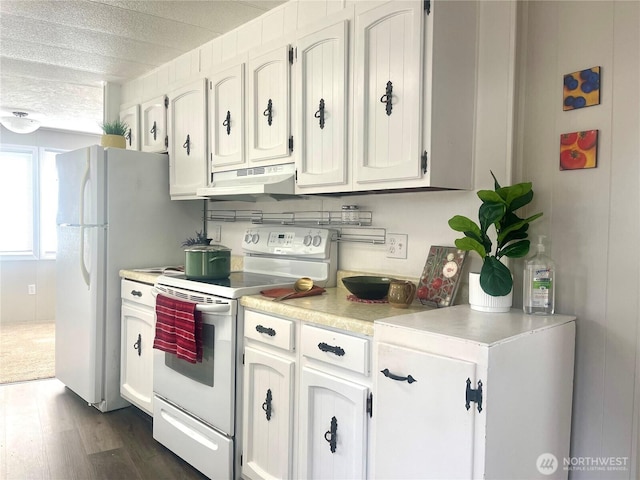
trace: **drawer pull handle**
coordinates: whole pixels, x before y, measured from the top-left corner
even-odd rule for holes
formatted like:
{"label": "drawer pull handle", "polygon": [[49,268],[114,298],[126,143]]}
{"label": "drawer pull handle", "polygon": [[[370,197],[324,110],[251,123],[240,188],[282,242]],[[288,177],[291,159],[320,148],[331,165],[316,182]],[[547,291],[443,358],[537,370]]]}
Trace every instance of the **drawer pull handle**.
{"label": "drawer pull handle", "polygon": [[141,356],[141,334],[138,334],[138,336],[137,340],[134,344],[133,346],[137,351],[139,356]]}
{"label": "drawer pull handle", "polygon": [[410,375],[409,375],[405,377],[399,376],[392,373],[387,369],[386,368],[380,372],[383,373],[385,377],[398,381],[405,381],[410,384],[416,382],[417,380]]}
{"label": "drawer pull handle", "polygon": [[263,325],[258,324],[255,328],[259,333],[265,334],[272,337],[276,335],[276,331],[272,328],[261,326]]}
{"label": "drawer pull handle", "polygon": [[268,389],[266,393],[266,397],[265,401],[262,405],[262,408],[266,415],[267,422],[268,421],[270,421],[272,412],[272,393],[270,389]]}
{"label": "drawer pull handle", "polygon": [[133,290],[131,292],[132,297],[133,296],[140,297],[142,296],[142,292],[141,291]]}
{"label": "drawer pull handle", "polygon": [[330,452],[335,453],[336,449],[337,439],[337,420],[334,415],[331,420],[330,426],[330,430],[326,431],[324,435],[325,440],[330,444]]}
{"label": "drawer pull handle", "polygon": [[328,344],[324,342],[318,343],[318,347],[321,351],[326,352],[330,352],[336,355],[337,356],[344,356],[345,354],[345,350],[338,346],[333,346]]}

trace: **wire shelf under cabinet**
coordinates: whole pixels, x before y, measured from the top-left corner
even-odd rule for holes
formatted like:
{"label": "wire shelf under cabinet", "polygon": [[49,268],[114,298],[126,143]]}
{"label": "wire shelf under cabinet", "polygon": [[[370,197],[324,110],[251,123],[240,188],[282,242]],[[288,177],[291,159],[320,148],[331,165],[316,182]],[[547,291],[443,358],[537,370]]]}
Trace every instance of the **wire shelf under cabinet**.
{"label": "wire shelf under cabinet", "polygon": [[366,243],[377,245],[386,243],[386,229],[382,228],[372,227],[372,211],[358,211],[358,220],[343,220],[343,211],[307,211],[272,213],[266,213],[259,210],[209,210],[206,216],[207,221],[226,222],[247,221],[253,224],[309,225],[334,226],[338,232],[337,241],[344,242]]}
{"label": "wire shelf under cabinet", "polygon": [[343,220],[343,211],[301,211],[291,212],[269,213],[258,210],[211,210],[207,212],[207,220],[212,221],[232,222],[239,221],[248,221],[255,224],[271,224],[294,225],[298,224],[307,225],[334,225],[339,226],[344,225],[360,227],[372,226],[372,211],[358,211],[358,218],[350,220]]}

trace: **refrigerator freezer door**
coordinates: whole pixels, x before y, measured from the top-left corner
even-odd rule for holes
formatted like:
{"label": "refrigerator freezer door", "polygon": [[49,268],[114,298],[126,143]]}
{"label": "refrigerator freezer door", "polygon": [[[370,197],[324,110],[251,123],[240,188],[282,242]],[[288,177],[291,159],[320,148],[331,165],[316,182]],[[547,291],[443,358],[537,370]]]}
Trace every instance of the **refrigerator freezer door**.
{"label": "refrigerator freezer door", "polygon": [[90,404],[100,403],[103,399],[103,374],[105,313],[104,304],[104,273],[106,228],[98,227],[57,226],[58,250],[56,261],[56,328],[55,363],[56,377],[63,383]]}
{"label": "refrigerator freezer door", "polygon": [[106,223],[105,184],[106,180],[104,156],[104,150],[98,146],[91,147],[60,154],[56,158],[56,166],[58,173],[59,184],[57,224],[80,225],[101,225]]}

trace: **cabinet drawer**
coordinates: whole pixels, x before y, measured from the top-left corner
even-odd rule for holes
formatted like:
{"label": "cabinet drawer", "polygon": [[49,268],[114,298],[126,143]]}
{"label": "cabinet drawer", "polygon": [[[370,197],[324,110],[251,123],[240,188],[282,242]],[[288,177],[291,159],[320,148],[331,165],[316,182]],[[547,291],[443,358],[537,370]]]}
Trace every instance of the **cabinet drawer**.
{"label": "cabinet drawer", "polygon": [[252,311],[246,311],[244,324],[245,326],[245,337],[279,348],[289,351],[294,351],[294,321],[280,318]]}
{"label": "cabinet drawer", "polygon": [[360,373],[368,376],[370,368],[370,341],[365,338],[358,337],[345,333],[340,333],[309,325],[303,325],[301,337],[301,351],[304,356]]}
{"label": "cabinet drawer", "polygon": [[126,279],[122,279],[121,284],[121,295],[122,299],[155,308],[155,298],[152,294],[153,286],[146,284]]}

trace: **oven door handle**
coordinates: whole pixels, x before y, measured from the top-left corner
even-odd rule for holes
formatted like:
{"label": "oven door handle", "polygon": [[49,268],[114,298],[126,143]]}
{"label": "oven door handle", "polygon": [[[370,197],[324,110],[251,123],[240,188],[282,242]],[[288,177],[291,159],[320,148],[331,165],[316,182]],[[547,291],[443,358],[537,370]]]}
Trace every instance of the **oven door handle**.
{"label": "oven door handle", "polygon": [[[203,313],[231,313],[232,307],[230,303],[217,303],[213,304],[196,304],[196,310]],[[153,297],[157,297],[157,295],[161,293],[166,295],[165,293],[158,289],[154,287],[151,291]]]}
{"label": "oven door handle", "polygon": [[196,304],[196,310],[200,312],[207,313],[231,313],[231,305],[228,303],[222,303],[218,304]]}

